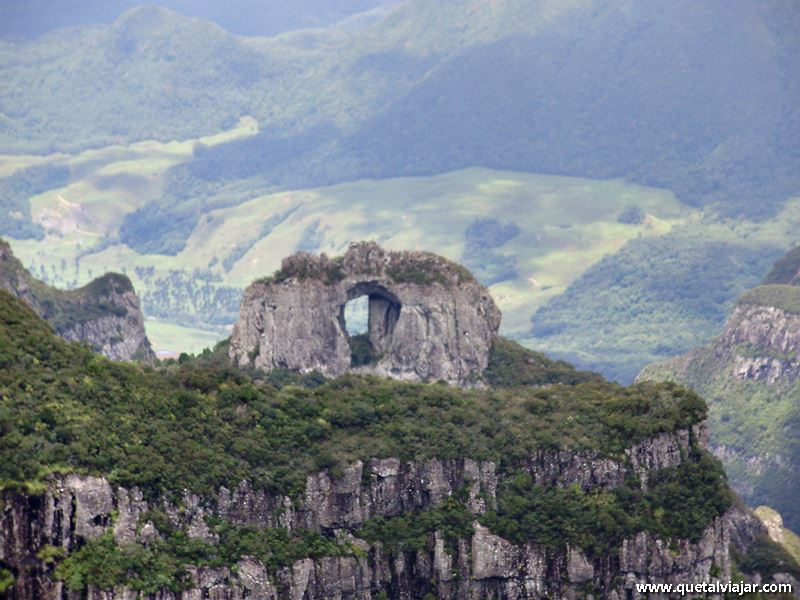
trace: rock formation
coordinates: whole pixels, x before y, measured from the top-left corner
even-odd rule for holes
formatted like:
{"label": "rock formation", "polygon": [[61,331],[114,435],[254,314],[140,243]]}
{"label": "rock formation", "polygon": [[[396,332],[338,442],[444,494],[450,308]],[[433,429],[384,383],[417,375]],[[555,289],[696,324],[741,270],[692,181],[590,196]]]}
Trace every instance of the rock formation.
{"label": "rock formation", "polygon": [[344,256],[334,259],[302,253],[286,258],[275,276],[255,282],[245,292],[240,315],[231,337],[230,356],[238,365],[267,370],[283,368],[306,372],[316,370],[333,377],[351,370],[351,348],[344,318],[346,302],[365,295],[369,298],[369,340],[375,364],[359,367],[357,371],[407,380],[433,381],[437,379],[464,385],[478,378],[488,364],[490,349],[500,323],[500,312],[487,291],[462,267],[430,253],[384,251],[376,243],[359,243],[351,246]]}
{"label": "rock formation", "polygon": [[717,343],[722,348],[740,348],[733,357],[734,362],[731,375],[742,381],[758,381],[773,385],[786,385],[794,383],[800,376],[800,358],[797,353],[800,343],[800,315],[790,313],[773,306],[743,305],[735,308],[729,319],[725,329]]}
{"label": "rock formation", "polygon": [[[244,558],[234,568],[198,568],[192,571],[191,589],[178,594],[165,590],[143,598],[169,600],[204,598],[235,599],[243,598],[316,600],[329,599],[421,598],[429,592],[442,599],[585,598],[587,589],[602,590],[602,597],[614,600],[643,597],[634,589],[637,582],[670,583],[710,581],[713,573],[725,582],[730,576],[729,544],[738,534],[746,545],[760,530],[759,520],[739,511],[710,523],[698,542],[672,540],[672,544],[643,532],[623,541],[621,548],[591,557],[577,547],[555,552],[532,544],[516,546],[475,522],[471,537],[447,543],[442,533],[434,532],[423,549],[390,551],[358,539],[359,527],[375,516],[391,517],[441,504],[459,490],[467,488],[467,508],[476,516],[495,506],[498,481],[497,464],[466,459],[410,461],[387,458],[354,463],[336,478],[325,471],[309,476],[299,502],[252,489],[245,480],[235,489],[221,488],[215,498],[202,498],[187,492],[182,498],[148,501],[138,489],[113,488],[104,478],[72,475],[52,477],[41,497],[4,491],[0,497],[0,563],[17,578],[9,600],[58,600],[74,598],[61,582],[51,579],[52,566],[37,557],[45,546],[61,547],[66,555],[109,530],[118,543],[150,540],[160,535],[151,522],[146,522],[148,509],[157,507],[167,514],[173,527],[185,530],[189,536],[210,541],[207,519],[217,518],[264,527],[281,527],[291,531],[314,530],[346,540],[361,551],[351,556],[299,560],[272,573],[252,558]],[[628,449],[622,461],[603,459],[592,453],[543,453],[530,459],[526,469],[541,485],[577,486],[587,490],[607,490],[622,484],[627,476],[644,469],[649,474],[680,463],[688,447],[689,431],[660,435]],[[89,600],[126,600],[137,596],[132,590],[89,588]],[[705,433],[698,425],[692,437],[703,442]],[[739,522],[747,526],[742,533],[731,530]]]}
{"label": "rock formation", "polygon": [[800,482],[800,431],[796,425],[800,419],[800,286],[789,283],[798,281],[797,270],[798,252],[794,251],[776,265],[768,281],[781,277],[780,282],[757,287],[743,296],[732,311],[721,334],[706,346],[695,349],[684,355],[646,367],[639,376],[639,380],[672,380],[690,387],[708,400],[710,412],[711,448],[724,464],[734,488],[750,506],[771,505],[783,515],[791,530],[800,527],[800,504],[796,501]]}
{"label": "rock formation", "polygon": [[13,254],[9,245],[0,239],[0,289],[4,289],[20,298],[53,327],[58,335],[70,341],[82,342],[113,360],[129,361],[135,359],[149,361],[155,357],[145,333],[143,315],[138,298],[129,279],[124,275],[109,273],[94,280],[82,288],[64,291],[52,287],[32,277]]}

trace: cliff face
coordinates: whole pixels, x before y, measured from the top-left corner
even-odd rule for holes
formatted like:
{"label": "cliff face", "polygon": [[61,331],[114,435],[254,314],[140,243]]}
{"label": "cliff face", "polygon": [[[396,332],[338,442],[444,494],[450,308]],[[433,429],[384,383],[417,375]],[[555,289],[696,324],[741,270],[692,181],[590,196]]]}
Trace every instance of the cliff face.
{"label": "cliff face", "polygon": [[773,306],[742,305],[735,308],[722,334],[716,344],[720,358],[726,357],[733,362],[730,374],[738,380],[763,382],[771,386],[791,386],[800,376],[800,357],[797,352],[800,347],[800,314],[794,314]]}
{"label": "cliff face", "polygon": [[58,335],[70,341],[82,342],[113,360],[129,361],[136,359],[149,361],[155,358],[145,333],[143,315],[138,298],[129,279],[125,275],[107,274],[78,289],[65,291],[53,288],[33,278],[15,257],[6,243],[0,240],[0,289],[5,289],[20,298],[52,326]]}
{"label": "cliff face", "polygon": [[348,301],[366,295],[369,299],[369,345],[374,359],[371,364],[352,370],[405,380],[444,381],[464,384],[478,377],[488,365],[491,346],[500,324],[500,313],[486,289],[475,281],[466,270],[432,254],[417,252],[386,252],[373,243],[353,244],[343,257],[331,260],[324,255],[317,257],[302,253],[285,259],[281,270],[273,277],[253,284],[245,292],[239,320],[234,328],[230,345],[230,356],[237,364],[265,370],[284,368],[306,372],[316,370],[330,376],[337,376],[351,370],[351,341],[346,330],[344,307]]}
{"label": "cliff face", "polygon": [[685,355],[644,368],[638,380],[672,380],[692,388],[708,400],[710,412],[711,448],[724,464],[735,490],[752,506],[766,504],[779,510],[791,528],[800,528],[800,506],[797,502],[797,492],[800,488],[800,430],[796,425],[800,420],[800,316],[797,301],[800,296],[800,287],[779,284],[759,287],[747,294],[733,310],[722,333],[707,346],[696,349]]}
{"label": "cliff face", "polygon": [[[415,462],[376,458],[367,463],[355,462],[337,478],[324,471],[308,477],[302,497],[296,501],[255,490],[245,481],[235,489],[221,488],[215,498],[201,498],[187,492],[178,500],[146,501],[138,489],[113,488],[104,478],[72,476],[52,477],[42,495],[3,492],[0,520],[0,563],[14,574],[15,582],[8,593],[11,600],[57,600],[79,597],[51,577],[52,567],[40,558],[46,546],[62,548],[66,555],[109,530],[120,544],[137,540],[144,543],[160,535],[152,522],[146,521],[149,508],[158,507],[167,514],[172,526],[187,532],[190,537],[215,541],[206,522],[212,517],[264,527],[278,527],[290,530],[307,529],[335,536],[361,550],[351,556],[301,559],[273,572],[254,559],[244,558],[233,568],[193,568],[189,590],[179,592],[162,591],[145,597],[160,600],[213,598],[304,599],[420,598],[429,592],[442,599],[537,598],[585,598],[590,589],[607,599],[638,598],[634,583],[708,581],[715,574],[724,581],[730,577],[729,547],[731,532],[727,518],[710,522],[698,542],[681,541],[669,544],[643,532],[594,557],[575,547],[554,551],[533,544],[515,545],[474,521],[471,537],[448,541],[441,531],[433,533],[421,550],[390,550],[358,539],[359,527],[376,516],[391,517],[440,505],[463,488],[467,490],[465,504],[476,517],[497,504],[498,473],[496,464],[465,459]],[[660,435],[628,449],[624,461],[601,459],[593,453],[541,453],[530,458],[525,467],[538,484],[565,487],[575,485],[587,490],[612,489],[633,473],[651,475],[659,469],[679,464],[689,449],[689,431]],[[88,599],[120,600],[138,597],[131,589],[89,589]],[[697,425],[692,436],[702,442],[705,430]]]}
{"label": "cliff face", "polygon": [[138,298],[129,279],[123,275],[113,274],[106,274],[80,289],[68,300],[72,306],[68,309],[75,317],[64,316],[56,317],[53,321],[57,334],[70,341],[83,342],[113,360],[127,361],[136,359],[150,361],[155,357],[145,333],[143,315]]}

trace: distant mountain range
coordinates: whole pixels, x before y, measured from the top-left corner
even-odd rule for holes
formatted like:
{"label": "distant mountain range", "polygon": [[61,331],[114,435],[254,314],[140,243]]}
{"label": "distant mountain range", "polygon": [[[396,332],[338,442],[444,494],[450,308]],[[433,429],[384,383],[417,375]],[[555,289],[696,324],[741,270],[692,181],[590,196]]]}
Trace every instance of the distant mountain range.
{"label": "distant mountain range", "polygon": [[[161,0],[158,4],[187,15],[205,18],[236,34],[245,35],[274,35],[286,31],[306,28],[323,27],[365,11],[397,4],[400,0],[304,0],[300,2],[293,0],[229,0],[223,3],[213,0]],[[21,39],[35,38],[58,28],[95,24],[108,23],[119,17],[123,12],[141,4],[141,0],[6,0],[0,7],[0,38]]]}
{"label": "distant mountain range", "polygon": [[0,61],[6,83],[0,96],[0,150],[37,152],[151,138],[189,137],[214,131],[239,116],[252,113],[263,127],[260,136],[203,153],[188,170],[200,183],[257,176],[276,188],[298,188],[366,178],[435,174],[473,165],[598,178],[621,177],[674,190],[679,197],[694,204],[718,203],[726,214],[768,214],[799,189],[797,132],[800,128],[800,36],[800,6],[780,0],[759,3],[721,1],[539,1],[505,0],[489,3],[479,0],[415,1],[408,2],[374,26],[352,32],[326,30],[259,40],[239,39],[209,22],[154,8],[133,9],[108,27],[56,32],[24,47],[4,45]]}

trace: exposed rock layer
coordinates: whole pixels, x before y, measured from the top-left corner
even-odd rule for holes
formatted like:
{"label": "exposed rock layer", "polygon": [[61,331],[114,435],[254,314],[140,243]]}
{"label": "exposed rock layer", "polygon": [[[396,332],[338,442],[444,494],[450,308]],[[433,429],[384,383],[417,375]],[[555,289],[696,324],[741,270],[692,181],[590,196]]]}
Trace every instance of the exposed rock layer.
{"label": "exposed rock layer", "polygon": [[791,528],[800,527],[800,512],[797,501],[797,491],[800,486],[800,433],[794,425],[800,415],[800,315],[788,309],[763,303],[746,302],[746,297],[732,311],[721,334],[707,345],[675,358],[646,367],[637,379],[672,380],[692,388],[707,399],[710,408],[711,450],[722,460],[735,490],[752,506],[763,504],[775,507],[783,516]]}
{"label": "exposed rock layer", "polygon": [[155,357],[145,333],[143,315],[138,298],[129,279],[123,275],[109,273],[76,290],[61,291],[33,278],[14,256],[8,244],[0,240],[0,287],[19,297],[52,326],[57,334],[70,341],[82,342],[113,360],[129,361],[136,359],[150,361]]}
{"label": "exposed rock layer", "polygon": [[[238,599],[243,598],[306,600],[372,598],[413,599],[431,593],[442,599],[584,598],[589,588],[612,600],[639,596],[633,588],[636,582],[665,582],[708,581],[716,568],[723,580],[729,577],[730,526],[724,518],[709,524],[698,543],[682,541],[672,546],[643,532],[625,541],[620,549],[598,556],[588,556],[577,547],[555,552],[530,544],[518,547],[474,522],[472,537],[449,545],[440,533],[432,534],[424,550],[389,552],[357,539],[358,527],[373,516],[389,517],[437,505],[466,486],[468,507],[476,516],[495,505],[498,476],[495,463],[468,460],[431,460],[423,463],[377,458],[366,463],[355,462],[337,479],[324,472],[309,476],[299,502],[252,489],[246,481],[233,490],[222,488],[215,498],[200,498],[187,492],[178,504],[163,499],[158,505],[175,525],[194,537],[214,541],[205,522],[211,516],[264,527],[316,530],[345,537],[364,551],[360,556],[300,560],[271,574],[259,562],[245,558],[235,568],[193,569],[191,590],[178,594],[163,591],[150,600]],[[113,488],[104,478],[71,476],[52,478],[43,496],[4,493],[0,518],[0,561],[13,572],[17,580],[10,593],[11,600],[59,600],[78,597],[50,578],[50,568],[35,556],[46,543],[69,552],[111,528],[118,543],[159,535],[152,525],[141,520],[150,506],[138,489]],[[624,463],[590,454],[544,453],[530,458],[526,467],[538,483],[562,486],[578,485],[586,489],[610,489],[622,482],[630,470],[654,470],[679,464],[688,449],[689,432],[666,433],[629,449]],[[125,600],[136,597],[132,590],[89,590],[90,600]],[[702,442],[705,432],[698,426],[693,435]]]}
{"label": "exposed rock layer", "polygon": [[730,317],[723,333],[716,343],[720,352],[730,352],[733,356],[733,368],[731,375],[739,380],[764,382],[770,385],[792,385],[800,376],[800,316],[771,306],[743,305],[735,308]]}
{"label": "exposed rock layer", "polygon": [[500,313],[486,289],[461,267],[429,253],[384,251],[375,243],[353,244],[344,256],[332,260],[323,255],[317,257],[303,253],[285,259],[282,268],[274,277],[254,283],[245,292],[239,320],[234,328],[230,346],[230,356],[237,364],[265,370],[284,368],[306,372],[316,370],[330,376],[338,376],[351,370],[351,349],[344,318],[344,308],[347,302],[366,294],[369,299],[369,337],[376,363],[357,370],[407,380],[441,380],[463,384],[475,380],[487,366],[492,343],[500,325]]}

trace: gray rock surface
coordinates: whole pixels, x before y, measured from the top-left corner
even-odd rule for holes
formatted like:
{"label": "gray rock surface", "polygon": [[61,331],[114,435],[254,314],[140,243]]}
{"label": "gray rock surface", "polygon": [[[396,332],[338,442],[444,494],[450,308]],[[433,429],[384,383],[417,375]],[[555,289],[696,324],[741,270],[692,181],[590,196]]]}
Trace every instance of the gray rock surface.
{"label": "gray rock surface", "polygon": [[[500,312],[487,291],[462,267],[429,253],[384,251],[375,243],[352,244],[344,256],[334,259],[302,253],[287,258],[275,276],[254,283],[245,291],[239,319],[234,328],[230,345],[230,356],[237,364],[267,370],[283,368],[307,372],[317,370],[328,376],[337,376],[352,370],[405,380],[422,381],[442,380],[462,384],[470,383],[487,367],[492,343],[500,324]],[[351,348],[344,318],[346,302],[365,295],[369,297],[369,337],[375,357],[374,364],[351,369]]]}
{"label": "gray rock surface", "polygon": [[[104,478],[54,475],[41,497],[3,491],[0,497],[0,562],[10,568],[17,579],[9,594],[10,600],[74,600],[79,597],[51,578],[51,568],[35,557],[44,545],[60,546],[69,552],[111,528],[117,540],[147,542],[159,535],[151,523],[142,520],[149,507],[165,511],[173,524],[193,536],[213,541],[203,521],[212,516],[263,527],[284,527],[291,531],[310,529],[336,536],[362,549],[358,555],[299,560],[272,573],[257,561],[244,556],[234,568],[193,568],[190,588],[178,594],[163,590],[145,600],[263,600],[378,599],[382,593],[393,600],[420,599],[428,593],[447,600],[475,599],[586,598],[586,589],[600,590],[599,597],[626,599],[636,582],[667,582],[708,581],[717,568],[723,581],[730,577],[729,544],[741,544],[744,550],[764,528],[754,515],[736,510],[710,524],[698,542],[660,540],[644,532],[624,541],[621,547],[599,556],[589,556],[578,547],[555,552],[532,544],[514,545],[475,521],[470,539],[447,540],[442,532],[434,532],[423,550],[386,551],[380,544],[371,545],[358,538],[359,526],[374,516],[388,517],[435,506],[465,487],[469,490],[468,506],[477,516],[495,504],[498,479],[496,464],[465,459],[416,462],[387,458],[354,463],[337,478],[324,471],[308,477],[304,493],[296,501],[255,490],[245,481],[233,490],[221,488],[215,497],[199,497],[187,491],[182,498],[159,500],[155,507],[136,489],[112,488]],[[562,453],[541,453],[529,459],[528,467],[541,484],[564,486],[577,484],[589,489],[611,489],[637,468],[631,461],[615,462],[591,454],[569,455]],[[687,431],[656,437],[627,450],[627,456],[645,456],[648,472],[681,463]],[[91,600],[132,600],[138,596],[128,589],[88,590]]]}
{"label": "gray rock surface", "polygon": [[134,359],[152,361],[155,357],[145,333],[144,320],[139,300],[129,279],[123,275],[110,273],[94,280],[82,288],[71,290],[59,290],[33,278],[14,256],[8,244],[0,239],[0,288],[10,292],[20,298],[53,327],[58,335],[70,341],[86,343],[93,349],[113,360],[130,361]]}
{"label": "gray rock surface", "polygon": [[716,342],[719,347],[735,349],[732,374],[736,379],[761,381],[771,385],[790,385],[800,377],[800,359],[797,352],[800,347],[800,315],[789,313],[777,307],[749,305],[745,304],[735,308],[730,317],[723,333]]}

